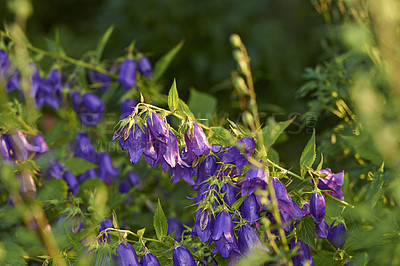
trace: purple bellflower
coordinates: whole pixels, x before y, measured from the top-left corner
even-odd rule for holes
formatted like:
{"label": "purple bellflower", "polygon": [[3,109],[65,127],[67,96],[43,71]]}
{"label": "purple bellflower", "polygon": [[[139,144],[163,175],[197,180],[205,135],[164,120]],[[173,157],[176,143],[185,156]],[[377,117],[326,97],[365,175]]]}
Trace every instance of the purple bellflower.
{"label": "purple bellflower", "polygon": [[328,232],[328,240],[337,248],[342,248],[346,241],[346,235],[347,233],[343,223],[339,223],[335,226],[333,226],[335,222],[333,222]]}
{"label": "purple bellflower", "polygon": [[173,251],[173,262],[175,266],[195,266],[197,265],[192,255],[188,249],[186,247],[182,246],[177,246]]}
{"label": "purple bellflower", "polygon": [[310,211],[311,215],[315,221],[317,223],[321,223],[324,218],[326,213],[326,209],[325,200],[323,195],[319,193],[313,193],[310,199]]}
{"label": "purple bellflower", "polygon": [[253,255],[253,251],[258,247],[262,247],[262,245],[258,235],[254,229],[253,227],[252,227],[248,224],[243,224],[239,226],[238,233],[238,243],[239,249],[242,253],[243,254],[249,257]]}
{"label": "purple bellflower", "polygon": [[323,178],[319,178],[318,187],[319,189],[324,190],[329,190],[326,192],[337,198],[341,200],[344,200],[344,196],[341,187],[343,185],[344,181],[344,171],[335,174],[328,168],[320,170],[320,173],[327,175],[327,176]]}
{"label": "purple bellflower", "polygon": [[149,252],[147,253],[141,257],[140,265],[143,266],[160,266],[160,264],[156,256],[153,254]]}
{"label": "purple bellflower", "polygon": [[[9,142],[8,135],[3,134],[5,135],[0,135],[0,155],[1,155],[0,159],[5,161],[12,161],[11,152],[10,154],[11,148]],[[0,164],[1,166],[1,162]]]}
{"label": "purple bellflower", "polygon": [[255,192],[258,187],[263,188],[261,189],[266,189],[267,184],[267,179],[265,175],[264,169],[255,167],[256,166],[252,166],[248,171],[246,174],[245,179],[238,184],[241,188],[241,192],[242,196],[250,195],[251,194]]}
{"label": "purple bellflower", "polygon": [[114,167],[110,156],[107,152],[103,152],[98,154],[98,155],[99,177],[108,185],[112,184],[113,177],[117,177],[119,176],[118,169]]}
{"label": "purple bellflower", "polygon": [[126,246],[122,241],[118,246],[116,250],[117,258],[117,265],[120,266],[138,266],[140,265],[135,251],[133,247],[127,241]]}
{"label": "purple bellflower", "polygon": [[81,132],[82,133],[78,133],[76,137],[75,156],[86,160],[90,162],[95,164],[96,162],[96,152],[89,137],[87,133]]}
{"label": "purple bellflower", "polygon": [[299,246],[299,250],[298,248],[297,253],[292,259],[293,265],[296,266],[300,266],[304,265],[306,261],[309,261],[311,263],[308,265],[313,265],[313,260],[310,253],[308,245],[303,242],[299,240],[298,239],[296,244],[294,237],[292,240],[290,244],[289,243],[289,248],[293,249],[294,248],[297,246]]}
{"label": "purple bellflower", "polygon": [[77,179],[74,174],[68,171],[65,171],[63,174],[63,178],[66,183],[67,183],[68,187],[68,193],[72,193],[73,195],[77,195],[77,194],[79,190],[79,183]]}
{"label": "purple bellflower", "polygon": [[168,224],[168,235],[172,234],[175,230],[176,231],[174,239],[179,242],[180,242],[181,238],[182,238],[182,234],[184,230],[184,228],[177,218],[168,218],[167,222]]}
{"label": "purple bellflower", "polygon": [[39,109],[43,107],[44,104],[46,104],[53,108],[54,110],[58,110],[58,107],[62,100],[61,91],[63,87],[62,84],[62,75],[56,68],[49,73],[47,80],[46,78],[41,79],[39,85],[38,89],[35,95],[36,104]]}
{"label": "purple bellflower", "polygon": [[127,118],[132,112],[134,107],[138,104],[137,103],[134,99],[126,99],[122,102],[121,107],[121,115],[120,120]]}
{"label": "purple bellflower", "polygon": [[217,164],[217,160],[215,156],[211,155],[208,155],[204,160],[204,161],[199,164],[198,169],[197,178],[195,186],[194,185],[193,190],[197,190],[203,185],[202,183],[210,176],[211,176],[215,175],[217,171],[220,166]]}
{"label": "purple bellflower", "polygon": [[237,201],[239,197],[238,198],[239,191],[236,187],[229,183],[225,183],[222,187],[221,189],[221,193],[225,193],[224,196],[224,202],[231,206]]}
{"label": "purple bellflower", "polygon": [[122,63],[120,67],[120,71],[118,77],[118,81],[121,86],[121,87],[127,91],[136,84],[136,64],[133,59],[127,58]]}
{"label": "purple bellflower", "polygon": [[208,209],[204,210],[200,209],[196,211],[195,218],[195,224],[193,228],[192,229],[192,237],[194,237],[199,236],[199,237],[202,242],[206,242],[210,237],[211,236],[214,225],[214,216],[210,214]]}
{"label": "purple bellflower", "polygon": [[260,204],[256,195],[255,194],[251,194],[246,197],[243,202],[239,208],[240,211],[243,218],[244,219],[253,223],[257,220],[259,219],[259,214],[258,214],[261,209]]}
{"label": "purple bellflower", "polygon": [[215,241],[215,245],[214,249],[212,253],[214,254],[218,252],[225,258],[229,257],[231,250],[241,253],[238,248],[236,239],[233,232],[233,223],[231,215],[225,211],[221,211],[217,216],[214,225],[214,229],[210,238]]}
{"label": "purple bellflower", "polygon": [[6,91],[9,92],[13,91],[14,89],[18,89],[18,90],[22,96],[22,92],[19,85],[20,81],[20,76],[17,69],[13,66],[6,51],[0,49],[0,81],[6,85]]}
{"label": "purple bellflower", "polygon": [[[226,153],[222,156],[221,161],[223,163],[231,163],[236,165],[237,172],[240,176],[241,175],[243,170],[244,165],[249,164],[248,160],[247,160],[246,156],[252,156],[252,153],[254,153],[255,147],[255,142],[253,138],[245,137],[241,138],[234,147],[227,148]],[[239,148],[244,148],[244,152],[243,154]]]}
{"label": "purple bellflower", "polygon": [[152,137],[156,140],[165,143],[168,141],[168,133],[169,131],[167,126],[161,116],[156,113],[150,113],[152,114],[147,117],[147,125]]}
{"label": "purple bellflower", "polygon": [[[89,77],[90,81],[94,84],[99,92],[104,92],[108,90],[110,88],[112,81],[110,76],[93,70],[89,70]],[[107,71],[107,69],[105,68],[103,69]]]}
{"label": "purple bellflower", "polygon": [[195,122],[193,122],[193,128],[191,129],[186,130],[185,135],[186,149],[189,158],[192,158],[191,161],[196,157],[199,157],[211,149],[211,147],[205,135],[203,130],[200,125],[199,125]]}
{"label": "purple bellflower", "polygon": [[281,215],[283,226],[286,231],[288,231],[289,227],[288,222],[292,219],[296,219],[305,216],[305,212],[302,211],[288,194],[286,188],[282,182],[276,177],[272,177],[271,180],[275,191],[275,195],[278,201],[279,210]]}
{"label": "purple bellflower", "polygon": [[144,56],[138,59],[138,68],[140,73],[149,78],[151,78],[152,74],[152,67],[150,62],[147,57],[144,57]]}
{"label": "purple bellflower", "polygon": [[80,92],[75,91],[70,93],[71,95],[74,109],[77,114],[79,119],[84,125],[89,126],[95,126],[101,121],[103,112],[105,108],[104,104],[98,96],[92,93],[88,92],[81,97]]}
{"label": "purple bellflower", "polygon": [[[99,225],[99,231],[101,232],[108,228],[113,228],[113,224],[111,219],[106,218],[101,221]],[[103,238],[99,239],[99,244],[101,241],[105,241],[109,242],[110,240],[110,236],[106,235],[108,234],[106,233],[101,237]]]}

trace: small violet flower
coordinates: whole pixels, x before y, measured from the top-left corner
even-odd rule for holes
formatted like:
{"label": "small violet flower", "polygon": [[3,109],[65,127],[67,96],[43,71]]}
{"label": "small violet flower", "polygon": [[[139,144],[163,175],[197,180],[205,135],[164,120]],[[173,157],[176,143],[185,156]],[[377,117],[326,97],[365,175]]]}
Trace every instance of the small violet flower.
{"label": "small violet flower", "polygon": [[329,190],[326,192],[337,198],[341,200],[344,200],[344,196],[341,187],[343,185],[344,181],[344,171],[335,174],[328,168],[320,170],[320,173],[327,175],[327,176],[323,178],[319,178],[318,187],[319,189],[324,190]]}
{"label": "small violet flower", "polygon": [[221,211],[217,216],[215,221],[214,228],[213,233],[212,231],[211,239],[215,241],[215,245],[214,249],[212,253],[214,254],[218,252],[225,258],[229,257],[231,250],[241,253],[238,248],[236,239],[233,232],[233,223],[231,215],[225,211]]}
{"label": "small violet flower", "polygon": [[239,226],[238,233],[238,243],[239,249],[244,255],[248,256],[252,256],[253,254],[254,249],[258,247],[262,247],[262,245],[258,235],[254,229],[253,227],[252,227],[248,224],[243,224]]}
{"label": "small violet flower", "polygon": [[77,114],[79,119],[84,125],[89,126],[95,126],[101,121],[103,112],[105,108],[104,104],[98,96],[90,92],[86,93],[81,97],[80,92],[75,91],[70,93],[71,95],[74,109]]}
{"label": "small violet flower", "polygon": [[315,221],[317,223],[321,223],[324,218],[326,213],[326,209],[325,200],[323,195],[319,193],[314,193],[311,195],[310,202],[310,211],[311,215]]}
{"label": "small violet flower", "polygon": [[[99,92],[104,92],[108,90],[110,88],[111,84],[112,81],[110,76],[93,70],[89,70],[89,77],[90,81],[94,84]],[[106,70],[108,69],[104,68],[105,71],[108,71]]]}
{"label": "small violet flower", "polygon": [[346,235],[347,233],[346,228],[345,228],[343,223],[339,223],[335,226],[332,225],[334,225],[334,221],[328,231],[328,240],[337,248],[342,248],[346,241]]}
{"label": "small violet flower", "polygon": [[121,87],[127,91],[136,84],[136,64],[133,59],[127,58],[122,63],[120,67],[120,71],[118,77],[118,81],[121,86]]}
{"label": "small violet flower", "polygon": [[111,158],[109,154],[105,152],[103,152],[98,154],[98,155],[99,177],[109,186],[112,182],[113,177],[117,177],[119,176],[118,169],[114,167]]}
{"label": "small violet flower", "polygon": [[[240,176],[241,175],[243,170],[244,165],[249,164],[248,160],[247,160],[246,156],[252,156],[252,153],[254,153],[255,147],[255,142],[253,138],[245,137],[241,138],[234,147],[227,148],[226,153],[222,156],[221,161],[223,163],[232,163],[236,165],[237,172]],[[244,149],[244,153],[241,152],[242,147]]]}
{"label": "small violet flower", "polygon": [[150,62],[147,57],[144,57],[144,56],[138,59],[138,68],[140,72],[140,73],[149,78],[151,78],[152,74],[152,67]]}
{"label": "small violet flower", "polygon": [[186,247],[182,246],[177,246],[173,251],[173,262],[175,266],[195,266],[197,265],[192,255],[188,249]]}
{"label": "small violet flower", "polygon": [[127,242],[125,245],[122,241],[118,246],[116,250],[117,258],[117,265],[120,266],[138,266],[140,265],[135,251],[133,247]]}
{"label": "small violet flower", "polygon": [[156,256],[153,254],[149,252],[147,253],[141,257],[140,265],[143,266],[160,266],[160,264]]}

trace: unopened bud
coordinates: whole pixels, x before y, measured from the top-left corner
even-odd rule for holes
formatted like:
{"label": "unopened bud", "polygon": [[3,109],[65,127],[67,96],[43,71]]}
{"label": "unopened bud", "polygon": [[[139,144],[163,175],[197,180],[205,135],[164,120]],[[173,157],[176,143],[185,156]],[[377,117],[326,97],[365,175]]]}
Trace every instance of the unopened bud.
{"label": "unopened bud", "polygon": [[248,94],[248,87],[247,87],[245,82],[243,78],[239,76],[238,76],[234,78],[234,85],[237,90],[242,93],[246,95]]}
{"label": "unopened bud", "polygon": [[232,34],[230,37],[230,41],[233,47],[238,48],[240,47],[242,42],[241,43],[241,39],[239,35],[237,34]]}

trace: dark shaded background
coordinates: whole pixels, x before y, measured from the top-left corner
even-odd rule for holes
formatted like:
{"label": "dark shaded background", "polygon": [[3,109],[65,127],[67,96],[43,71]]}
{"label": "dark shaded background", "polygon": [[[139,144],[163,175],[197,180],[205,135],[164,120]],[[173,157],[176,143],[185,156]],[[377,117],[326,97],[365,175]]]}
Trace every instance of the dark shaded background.
{"label": "dark shaded background", "polygon": [[[263,117],[274,115],[277,120],[288,120],[293,113],[302,114],[306,111],[305,101],[295,98],[295,93],[304,81],[301,76],[306,66],[314,66],[321,58],[321,41],[325,36],[325,24],[321,15],[316,12],[310,1],[250,0],[252,1],[222,0],[183,1],[179,0],[59,0],[55,1],[33,0],[34,14],[28,21],[27,34],[34,45],[47,49],[46,38],[54,40],[55,28],[59,28],[61,45],[70,57],[80,58],[87,50],[94,49],[98,40],[110,25],[115,24],[115,30],[105,50],[104,58],[116,58],[125,54],[124,48],[128,46],[132,40],[136,40],[136,48],[147,54],[153,63],[181,40],[185,40],[185,44],[164,78],[165,93],[176,76],[181,97],[186,100],[191,86],[199,90],[214,94],[218,99],[218,113],[230,113],[229,117],[235,121],[239,111],[236,104],[232,99],[232,86],[230,82],[230,72],[235,68],[229,37],[233,32],[239,34],[247,47],[252,61],[252,67],[260,111]],[[311,131],[304,130],[297,134],[289,134],[290,141],[277,146],[280,154],[285,159],[285,153],[295,155],[297,161]],[[6,7],[7,1],[0,1],[0,16],[3,21],[12,21],[12,16]],[[292,131],[296,131],[298,126],[293,126]]]}

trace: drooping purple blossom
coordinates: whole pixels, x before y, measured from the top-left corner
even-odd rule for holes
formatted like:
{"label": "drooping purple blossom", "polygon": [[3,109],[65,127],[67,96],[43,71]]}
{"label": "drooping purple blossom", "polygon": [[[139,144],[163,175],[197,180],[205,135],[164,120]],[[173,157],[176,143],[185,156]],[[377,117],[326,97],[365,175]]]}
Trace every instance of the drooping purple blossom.
{"label": "drooping purple blossom", "polygon": [[147,57],[144,57],[144,56],[138,59],[138,68],[140,72],[140,73],[149,78],[151,78],[152,74],[152,67],[150,62]]}
{"label": "drooping purple blossom", "polygon": [[257,188],[265,189],[268,184],[266,176],[263,168],[258,168],[252,165],[246,174],[245,178],[243,181],[239,182],[238,186],[240,186],[242,196],[250,195],[251,194],[255,192]]}
{"label": "drooping purple blossom", "polygon": [[257,247],[262,247],[262,245],[258,235],[253,227],[250,226],[250,224],[243,224],[239,226],[238,233],[238,243],[239,249],[242,253],[243,254],[247,256],[252,256],[253,254],[254,249],[259,248]]}
{"label": "drooping purple blossom", "polygon": [[62,84],[62,76],[58,69],[53,69],[49,74],[47,78],[40,79],[39,85],[35,95],[36,104],[39,109],[43,107],[44,104],[46,104],[53,108],[54,110],[58,110],[59,105],[62,100],[61,91],[63,87]]}
{"label": "drooping purple blossom", "polygon": [[197,265],[193,257],[190,252],[186,247],[182,246],[177,246],[179,247],[174,248],[173,253],[173,262],[175,266],[195,266]]}
{"label": "drooping purple blossom", "polygon": [[195,216],[195,224],[192,229],[192,237],[194,237],[199,236],[200,240],[204,242],[208,241],[212,233],[213,227],[214,229],[214,224],[215,220],[213,215],[211,215],[208,209],[204,210],[200,209],[196,211]]}
{"label": "drooping purple blossom", "polygon": [[10,154],[11,148],[9,143],[8,136],[6,135],[0,135],[0,151],[1,159],[7,161],[12,161],[11,152]]}
{"label": "drooping purple blossom", "polygon": [[210,176],[211,176],[215,175],[219,166],[217,163],[217,159],[216,157],[212,155],[208,155],[204,160],[204,161],[199,164],[197,178],[195,186],[194,185],[193,190],[197,190],[202,186],[204,181]]}
{"label": "drooping purple blossom", "polygon": [[169,235],[176,231],[174,239],[179,242],[180,242],[181,238],[182,238],[182,234],[184,230],[184,228],[183,226],[177,218],[168,218],[167,220],[168,226],[168,230],[167,234]]}
{"label": "drooping purple blossom", "polygon": [[135,251],[133,247],[127,242],[125,245],[122,241],[118,246],[116,250],[117,258],[117,265],[120,266],[138,266],[140,265]]}
{"label": "drooping purple blossom", "polygon": [[76,157],[79,157],[88,161],[95,164],[96,162],[96,152],[89,137],[87,133],[81,132],[79,133],[78,133],[76,137],[75,154]]}
{"label": "drooping purple blossom", "polygon": [[14,89],[18,89],[18,90],[22,96],[22,92],[19,85],[20,81],[20,76],[18,70],[14,67],[9,59],[8,53],[2,49],[0,49],[0,80],[6,87],[6,91],[9,92],[13,91]]}
{"label": "drooping purple blossom", "polygon": [[217,251],[225,258],[229,257],[231,251],[233,250],[240,253],[238,248],[236,239],[233,232],[233,221],[231,215],[225,211],[221,211],[217,216],[214,224],[214,228],[211,237],[211,239],[215,241],[215,246],[213,252],[214,255]]}
{"label": "drooping purple blossom", "polygon": [[100,177],[107,185],[111,184],[114,177],[118,177],[119,176],[118,169],[114,167],[111,159],[109,154],[107,152],[103,152],[98,154],[99,178]]}
{"label": "drooping purple blossom", "polygon": [[339,223],[335,226],[333,226],[335,222],[333,222],[330,227],[328,233],[328,240],[337,248],[342,248],[346,241],[346,236],[347,232],[345,227],[343,223]]}
{"label": "drooping purple blossom", "polygon": [[326,212],[325,200],[323,195],[319,193],[313,193],[310,199],[310,211],[311,215],[315,221],[317,223],[321,223],[325,216]]}
{"label": "drooping purple blossom", "polygon": [[149,252],[147,253],[141,257],[140,265],[143,266],[160,266],[160,264],[156,256],[153,254]]}
{"label": "drooping purple blossom", "polygon": [[[113,224],[111,219],[106,218],[101,221],[99,225],[99,231],[101,232],[107,229],[108,228],[113,228]],[[108,242],[110,242],[110,236],[106,233],[102,235],[102,236],[98,241],[99,243],[107,241]]]}
{"label": "drooping purple blossom", "polygon": [[[246,157],[248,156],[252,156],[254,152],[255,148],[255,142],[253,138],[245,137],[243,137],[243,138],[239,140],[235,146],[226,149],[226,153],[222,156],[221,161],[223,163],[228,163],[235,164],[236,166],[237,172],[240,176],[241,175],[243,170],[244,165],[249,164],[249,163]],[[242,154],[241,149],[245,150]]]}
{"label": "drooping purple blossom", "polygon": [[300,266],[304,265],[307,260],[310,264],[308,265],[313,265],[313,259],[311,256],[308,245],[298,239],[297,241],[297,243],[293,237],[292,240],[289,245],[290,250],[291,249],[293,249],[297,246],[299,246],[299,250],[298,248],[297,253],[292,259],[293,265],[296,266]]}
{"label": "drooping purple blossom", "polygon": [[193,127],[186,130],[185,135],[185,141],[186,143],[185,150],[187,153],[187,157],[191,159],[188,159],[191,161],[195,159],[195,157],[199,157],[211,149],[211,147],[205,135],[203,130],[200,125],[193,121],[192,125]]}
{"label": "drooping purple blossom", "polygon": [[127,91],[136,84],[136,64],[133,59],[127,58],[121,63],[120,70],[118,77],[118,81],[121,86],[121,87]]}
{"label": "drooping purple blossom", "polygon": [[105,108],[104,104],[100,98],[96,95],[92,93],[88,92],[81,97],[80,92],[76,91],[70,93],[72,100],[74,109],[77,114],[79,119],[84,125],[89,126],[95,126],[101,121],[103,112]]}
{"label": "drooping purple blossom", "polygon": [[[108,90],[111,86],[112,81],[110,76],[93,70],[89,70],[89,77],[90,81],[94,84],[99,92],[104,92]],[[106,70],[108,69],[104,68],[105,71],[108,71]]]}
{"label": "drooping purple blossom", "polygon": [[63,178],[66,183],[67,183],[68,187],[68,193],[72,193],[72,195],[77,195],[80,187],[79,183],[75,175],[72,173],[68,171],[65,171],[63,174]]}
{"label": "drooping purple blossom", "polygon": [[255,194],[251,194],[246,197],[243,202],[239,208],[240,211],[242,216],[246,221],[250,221],[252,223],[259,219],[259,211],[261,210],[260,206],[261,206]]}
{"label": "drooping purple blossom", "polygon": [[120,120],[127,118],[132,112],[134,107],[138,104],[137,103],[134,99],[126,99],[122,102],[121,107],[121,113]]}
{"label": "drooping purple blossom", "polygon": [[344,196],[341,187],[343,185],[344,181],[344,171],[335,174],[328,168],[320,170],[320,173],[327,175],[327,176],[323,178],[319,178],[318,187],[319,189],[328,191],[326,192],[337,198],[341,200],[344,200]]}
{"label": "drooping purple blossom", "polygon": [[167,126],[161,116],[156,113],[150,113],[152,114],[147,117],[147,125],[152,137],[156,140],[165,143],[168,141],[169,131]]}
{"label": "drooping purple blossom", "polygon": [[239,191],[236,187],[229,183],[225,183],[222,187],[221,189],[221,193],[225,193],[223,198],[225,203],[226,203],[230,206],[231,206],[237,201],[239,197],[238,198]]}
{"label": "drooping purple blossom", "polygon": [[122,193],[128,193],[131,189],[132,188],[138,186],[138,190],[141,190],[141,184],[140,186],[141,180],[138,174],[134,171],[130,171],[127,173],[127,177],[121,183],[119,187],[119,192]]}

